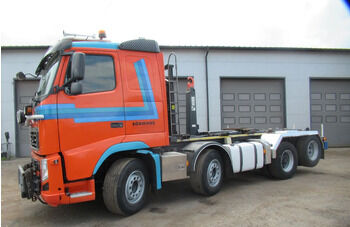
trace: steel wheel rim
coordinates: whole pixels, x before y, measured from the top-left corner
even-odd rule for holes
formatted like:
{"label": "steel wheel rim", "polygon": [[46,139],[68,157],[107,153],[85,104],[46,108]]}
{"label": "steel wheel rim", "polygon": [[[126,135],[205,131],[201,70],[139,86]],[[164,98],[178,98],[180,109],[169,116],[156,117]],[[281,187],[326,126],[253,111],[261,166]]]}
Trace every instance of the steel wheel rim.
{"label": "steel wheel rim", "polygon": [[221,165],[218,159],[214,159],[209,163],[207,171],[207,175],[208,183],[210,187],[215,187],[219,184],[221,177]]}
{"label": "steel wheel rim", "polygon": [[281,166],[284,172],[288,172],[292,170],[294,162],[294,159],[293,154],[291,150],[287,149],[288,150],[284,150],[281,156]]}
{"label": "steel wheel rim", "polygon": [[319,151],[319,147],[316,141],[313,140],[309,142],[307,148],[307,154],[308,158],[312,161],[315,161],[317,158]]}
{"label": "steel wheel rim", "polygon": [[144,176],[142,172],[138,170],[134,170],[129,176],[126,182],[125,189],[125,195],[128,202],[128,203],[133,204],[134,204],[140,201],[144,193],[145,189],[145,180]]}

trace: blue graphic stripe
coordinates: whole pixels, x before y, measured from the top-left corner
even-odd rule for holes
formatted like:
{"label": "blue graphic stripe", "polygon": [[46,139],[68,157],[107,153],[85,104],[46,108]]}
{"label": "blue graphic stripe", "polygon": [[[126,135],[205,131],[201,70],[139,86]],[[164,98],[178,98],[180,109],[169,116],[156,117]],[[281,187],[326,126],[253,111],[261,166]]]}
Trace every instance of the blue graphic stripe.
{"label": "blue graphic stripe", "polygon": [[112,121],[139,120],[143,120],[158,119],[158,114],[156,106],[154,99],[153,92],[147,69],[144,59],[142,59],[134,63],[134,65],[138,80],[141,92],[144,106],[140,107],[115,107],[93,108],[76,108],[74,104],[52,104],[44,105],[40,106],[35,109],[36,114],[40,114],[44,115],[44,120],[57,119],[69,119],[73,118],[75,123],[97,122]]}
{"label": "blue graphic stripe", "polygon": [[95,175],[100,167],[109,156],[116,153],[123,151],[145,149],[149,148],[149,146],[148,145],[144,143],[139,141],[134,141],[136,142],[129,142],[117,144],[112,146],[105,151],[100,158],[96,164],[93,173],[93,175]]}
{"label": "blue graphic stripe", "polygon": [[154,99],[153,92],[149,78],[148,72],[146,66],[144,59],[141,59],[141,60],[134,63],[134,65],[139,83],[140,89],[142,92],[142,96],[144,104],[143,108],[138,107],[134,107],[134,109],[130,109],[130,112],[127,107],[125,111],[126,119],[127,120],[143,120],[138,117],[142,116],[147,117],[143,119],[158,119],[158,115]]}
{"label": "blue graphic stripe", "polygon": [[160,156],[159,154],[155,154],[148,150],[144,150],[149,148],[149,146],[148,145],[144,143],[139,141],[134,141],[136,142],[129,142],[117,144],[112,146],[105,151],[100,158],[96,164],[93,173],[94,176],[107,158],[116,153],[124,151],[137,150],[137,153],[146,155],[150,155],[153,159],[155,165],[156,183],[158,191],[162,187],[161,182],[161,165]]}
{"label": "blue graphic stripe", "polygon": [[79,42],[74,42],[72,43],[72,47],[88,48],[92,48],[113,49],[119,49],[119,44],[115,43],[103,42],[95,42],[85,41],[81,41]]}

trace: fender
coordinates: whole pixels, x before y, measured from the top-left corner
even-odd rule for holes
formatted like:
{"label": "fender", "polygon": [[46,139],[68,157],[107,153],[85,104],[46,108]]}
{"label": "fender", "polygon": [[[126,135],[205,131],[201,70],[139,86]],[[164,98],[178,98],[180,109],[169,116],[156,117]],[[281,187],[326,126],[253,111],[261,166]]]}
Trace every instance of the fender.
{"label": "fender", "polygon": [[158,190],[161,189],[161,169],[160,158],[159,154],[155,154],[148,150],[144,150],[150,147],[146,144],[142,142],[138,141],[134,142],[129,142],[117,144],[112,146],[105,151],[100,158],[95,166],[93,173],[94,176],[98,171],[101,166],[107,158],[114,154],[119,152],[137,150],[136,153],[144,155],[148,155],[153,158],[154,163],[154,167],[156,179],[156,186]]}
{"label": "fender", "polygon": [[221,144],[217,142],[209,141],[202,141],[198,142],[194,142],[187,145],[183,148],[183,151],[188,152],[189,152],[188,157],[189,163],[189,167],[188,167],[190,172],[194,172],[195,171],[196,163],[198,159],[198,158],[202,152],[203,151],[208,148],[212,148],[219,151],[223,152],[228,156],[226,157],[230,158],[230,152]]}
{"label": "fender", "polygon": [[136,142],[129,142],[116,144],[108,148],[101,156],[96,164],[94,169],[93,174],[94,175],[96,174],[100,167],[104,162],[107,158],[113,154],[123,151],[137,150],[142,149],[146,149],[150,147],[148,145],[144,143],[139,141],[134,141]]}
{"label": "fender", "polygon": [[308,131],[290,130],[287,130],[283,131],[277,131],[273,133],[263,133],[261,137],[261,139],[268,142],[271,146],[271,150],[274,152],[277,150],[280,144],[284,138],[291,137],[297,137],[314,135],[318,135],[318,131]]}
{"label": "fender", "polygon": [[155,170],[156,178],[156,186],[157,190],[160,190],[162,186],[161,185],[161,171],[160,156],[159,154],[155,154],[152,152],[148,150],[139,150],[135,153],[137,153],[145,155],[149,155],[153,158]]}

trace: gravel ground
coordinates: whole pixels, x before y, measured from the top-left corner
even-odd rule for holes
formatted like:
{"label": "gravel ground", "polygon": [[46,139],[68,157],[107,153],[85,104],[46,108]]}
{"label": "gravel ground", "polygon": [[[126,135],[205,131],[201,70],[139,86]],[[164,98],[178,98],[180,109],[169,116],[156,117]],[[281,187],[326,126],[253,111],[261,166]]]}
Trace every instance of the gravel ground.
{"label": "gravel ground", "polygon": [[147,206],[135,215],[128,217],[123,217],[110,214],[104,206],[102,200],[58,207],[54,208],[44,205],[39,202],[34,203],[20,198],[17,183],[17,166],[28,162],[28,158],[24,158],[1,162],[1,220],[2,226],[350,226],[350,148],[334,148],[326,151],[326,159],[320,161],[319,165],[313,168],[298,167],[297,173],[292,179],[283,181],[274,180],[252,173],[239,174],[226,180],[220,192],[212,197],[205,197],[194,194],[191,190],[189,182],[185,181],[168,183],[163,185],[163,189],[155,194],[151,194]]}

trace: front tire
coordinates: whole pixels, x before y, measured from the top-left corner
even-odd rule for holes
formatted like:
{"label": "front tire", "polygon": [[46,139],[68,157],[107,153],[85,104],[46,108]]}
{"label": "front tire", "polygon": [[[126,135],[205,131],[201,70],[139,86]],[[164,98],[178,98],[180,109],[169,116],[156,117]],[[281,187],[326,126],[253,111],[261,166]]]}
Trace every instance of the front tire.
{"label": "front tire", "polygon": [[224,168],[222,159],[220,155],[216,150],[209,149],[199,156],[196,166],[195,172],[190,175],[190,181],[192,188],[195,192],[203,195],[210,196],[216,194],[221,188],[223,180],[223,170]]}
{"label": "front tire", "polygon": [[273,159],[271,164],[267,166],[270,173],[272,177],[283,180],[291,178],[295,174],[297,167],[298,160],[297,151],[293,144],[292,144],[288,142],[282,142],[279,146],[277,150],[277,155],[276,159]]}
{"label": "front tire", "polygon": [[147,194],[149,186],[148,172],[144,164],[141,160],[134,158],[129,158],[125,159],[121,159],[112,164],[105,177],[103,189],[103,197],[105,205],[109,211],[116,214],[125,215],[129,215],[133,214],[142,209],[146,201]]}

